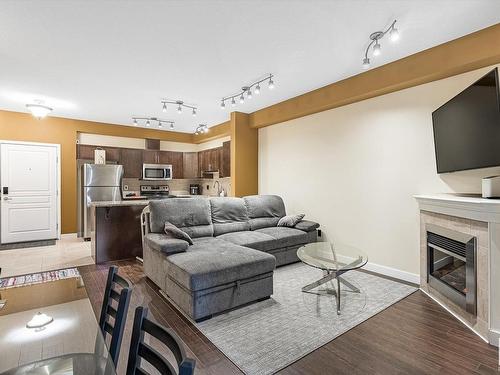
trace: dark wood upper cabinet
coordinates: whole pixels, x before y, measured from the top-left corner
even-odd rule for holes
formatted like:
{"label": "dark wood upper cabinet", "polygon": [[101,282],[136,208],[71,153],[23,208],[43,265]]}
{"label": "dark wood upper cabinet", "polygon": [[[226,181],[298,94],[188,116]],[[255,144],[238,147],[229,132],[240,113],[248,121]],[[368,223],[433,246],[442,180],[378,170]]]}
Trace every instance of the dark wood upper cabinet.
{"label": "dark wood upper cabinet", "polygon": [[172,163],[171,161],[173,172],[173,178],[177,179],[181,179],[184,178],[183,157],[183,152],[171,152],[171,157]]}
{"label": "dark wood upper cabinet", "polygon": [[122,164],[124,168],[124,178],[142,178],[143,150],[139,149],[127,149],[123,148],[121,152],[120,164]]}
{"label": "dark wood upper cabinet", "polygon": [[230,165],[230,141],[225,141],[227,142],[224,142],[222,147],[221,164],[221,177],[229,177],[231,169]]}
{"label": "dark wood upper cabinet", "polygon": [[77,144],[77,159],[90,160],[94,161],[94,151],[97,149],[102,149],[106,151],[106,162],[120,162],[120,157],[121,149],[114,147],[105,147],[101,146],[89,145]]}
{"label": "dark wood upper cabinet", "polygon": [[160,140],[158,139],[145,139],[145,143],[146,149],[151,150],[160,150]]}
{"label": "dark wood upper cabinet", "polygon": [[159,158],[158,151],[150,150],[142,150],[142,155],[143,163],[150,164],[158,164],[159,162]]}
{"label": "dark wood upper cabinet", "polygon": [[200,176],[199,174],[198,167],[198,152],[184,152],[182,156],[183,156],[183,178],[196,178]]}

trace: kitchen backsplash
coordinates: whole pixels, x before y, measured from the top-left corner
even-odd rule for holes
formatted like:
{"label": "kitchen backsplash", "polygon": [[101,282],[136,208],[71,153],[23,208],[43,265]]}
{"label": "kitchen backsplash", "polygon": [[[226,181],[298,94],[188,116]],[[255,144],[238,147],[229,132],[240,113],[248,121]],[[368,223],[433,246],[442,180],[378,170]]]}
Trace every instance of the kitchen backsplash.
{"label": "kitchen backsplash", "polygon": [[128,186],[128,192],[135,192],[139,195],[140,185],[168,185],[171,194],[176,195],[185,194],[189,194],[189,188],[190,184],[199,184],[201,187],[201,195],[217,195],[217,185],[216,181],[218,181],[220,185],[220,189],[222,189],[226,192],[226,196],[230,194],[230,177],[224,177],[226,178],[210,179],[174,179],[166,181],[147,181],[134,178],[123,178],[122,187]]}

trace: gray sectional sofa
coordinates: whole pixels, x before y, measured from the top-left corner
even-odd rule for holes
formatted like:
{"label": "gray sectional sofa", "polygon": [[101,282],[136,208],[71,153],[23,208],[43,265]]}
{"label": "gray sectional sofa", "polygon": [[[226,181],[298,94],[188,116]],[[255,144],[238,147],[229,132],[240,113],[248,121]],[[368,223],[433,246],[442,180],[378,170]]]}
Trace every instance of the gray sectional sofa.
{"label": "gray sectional sofa", "polygon": [[[144,272],[185,314],[198,321],[208,318],[217,313],[251,302],[268,298],[273,292],[273,270],[278,266],[298,261],[296,253],[298,248],[304,244],[317,241],[317,230],[319,224],[305,220],[300,222],[293,228],[277,226],[279,219],[286,215],[283,201],[279,196],[262,195],[240,198],[179,198],[151,201],[144,211],[142,217]],[[164,234],[164,225],[167,220],[188,234],[193,240],[193,246],[184,240],[169,238]]]}

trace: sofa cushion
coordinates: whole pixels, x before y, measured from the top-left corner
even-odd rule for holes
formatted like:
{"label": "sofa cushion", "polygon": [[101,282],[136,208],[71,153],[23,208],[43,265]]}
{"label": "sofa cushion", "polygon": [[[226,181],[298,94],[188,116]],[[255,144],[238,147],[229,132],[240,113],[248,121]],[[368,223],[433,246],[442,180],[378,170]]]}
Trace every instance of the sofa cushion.
{"label": "sofa cushion", "polygon": [[145,235],[144,239],[147,244],[151,249],[162,252],[168,255],[186,251],[189,246],[188,242],[184,240],[175,238],[170,238],[164,234],[153,233],[149,233]]}
{"label": "sofa cushion", "polygon": [[277,226],[282,227],[295,227],[297,223],[298,223],[304,218],[305,214],[298,214],[296,215],[287,215],[283,217],[278,221]]}
{"label": "sofa cushion", "polygon": [[178,284],[191,291],[197,291],[268,273],[273,271],[275,267],[275,257],[264,252],[236,245],[229,242],[218,239],[210,241],[203,241],[197,242],[185,252],[172,255],[168,257],[169,265],[168,277]]}
{"label": "sofa cushion", "polygon": [[150,222],[151,232],[156,233],[163,233],[164,227],[166,221],[170,222],[188,234],[191,238],[213,236],[213,227],[211,218],[210,203],[206,198],[170,198],[169,199],[153,200],[149,202],[150,214]]}
{"label": "sofa cushion", "polygon": [[294,228],[282,227],[271,227],[267,228],[258,229],[257,232],[263,233],[275,238],[280,245],[276,247],[279,248],[297,245],[304,244],[309,242],[309,238],[307,232],[302,231]]}
{"label": "sofa cushion", "polygon": [[273,195],[254,195],[252,196],[247,196],[243,198],[246,204],[251,230],[254,230],[271,226],[276,226],[280,218],[286,215],[284,203],[281,197]]}
{"label": "sofa cushion", "polygon": [[167,237],[172,238],[185,240],[189,245],[193,245],[193,242],[190,236],[185,232],[178,228],[174,225],[171,223],[167,221],[166,223],[165,221],[164,231]]}
{"label": "sofa cushion", "polygon": [[212,221],[214,228],[214,235],[217,236],[225,233],[250,230],[250,225],[248,221],[247,209],[244,201],[242,198],[230,197],[216,197],[210,199]]}
{"label": "sofa cushion", "polygon": [[238,232],[233,232],[224,234],[217,237],[218,238],[232,243],[238,245],[249,247],[256,250],[265,251],[273,250],[277,246],[275,238],[270,236],[266,234],[255,231],[242,231]]}
{"label": "sofa cushion", "polygon": [[319,228],[320,224],[315,222],[306,220],[303,220],[301,221],[295,225],[295,229],[298,229],[306,232],[310,232],[318,228]]}

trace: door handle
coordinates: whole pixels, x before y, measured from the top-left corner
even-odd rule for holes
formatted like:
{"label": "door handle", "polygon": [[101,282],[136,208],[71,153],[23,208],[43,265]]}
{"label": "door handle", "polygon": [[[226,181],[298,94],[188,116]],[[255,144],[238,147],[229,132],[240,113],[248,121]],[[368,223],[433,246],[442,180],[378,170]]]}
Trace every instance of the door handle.
{"label": "door handle", "polygon": [[3,200],[7,201],[8,200],[12,200],[12,198],[6,197],[4,197]]}

